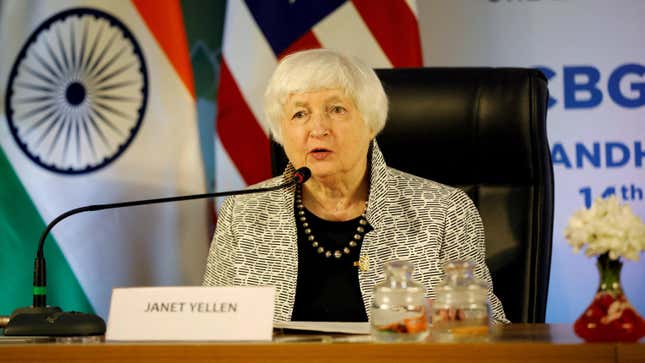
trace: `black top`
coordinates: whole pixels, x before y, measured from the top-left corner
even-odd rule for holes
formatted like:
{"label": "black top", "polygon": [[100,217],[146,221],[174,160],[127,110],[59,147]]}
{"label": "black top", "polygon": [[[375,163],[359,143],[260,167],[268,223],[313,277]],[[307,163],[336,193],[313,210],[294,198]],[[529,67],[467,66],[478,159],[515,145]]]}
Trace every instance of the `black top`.
{"label": "black top", "polygon": [[[298,229],[298,275],[295,300],[292,316],[292,321],[328,321],[351,322],[364,322],[368,321],[358,281],[358,268],[352,264],[359,259],[362,240],[358,241],[356,247],[350,247],[350,253],[338,259],[333,256],[327,257],[323,254],[318,253],[312,242],[307,240],[302,223],[296,217],[296,222]],[[347,247],[359,224],[360,216],[350,221],[336,222],[324,220],[304,209],[306,218],[312,233],[321,246],[332,252]],[[373,229],[368,225],[364,226],[366,233]]]}

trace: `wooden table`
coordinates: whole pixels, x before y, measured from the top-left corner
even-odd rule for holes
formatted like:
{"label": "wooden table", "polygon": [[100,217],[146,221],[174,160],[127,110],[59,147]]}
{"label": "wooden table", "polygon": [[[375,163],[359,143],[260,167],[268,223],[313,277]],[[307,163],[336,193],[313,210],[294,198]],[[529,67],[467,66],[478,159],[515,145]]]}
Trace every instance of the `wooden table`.
{"label": "wooden table", "polygon": [[614,343],[584,343],[574,335],[570,325],[526,324],[515,324],[501,328],[489,342],[471,343],[437,343],[430,340],[419,343],[378,343],[368,342],[342,343],[349,337],[276,335],[273,342],[232,343],[206,342],[115,343],[111,342],[85,343],[62,343],[58,342],[34,343],[12,343],[0,341],[0,362],[204,362],[313,362],[354,363],[361,362],[378,363],[393,362],[397,363],[414,362],[577,362],[585,363],[602,362],[645,362],[645,340],[633,344]]}

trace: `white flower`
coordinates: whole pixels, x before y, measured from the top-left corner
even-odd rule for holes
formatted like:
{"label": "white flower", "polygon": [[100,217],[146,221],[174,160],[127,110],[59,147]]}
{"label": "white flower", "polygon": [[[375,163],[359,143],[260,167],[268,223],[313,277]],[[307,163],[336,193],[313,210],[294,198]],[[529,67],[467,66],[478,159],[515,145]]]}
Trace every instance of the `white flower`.
{"label": "white flower", "polygon": [[645,251],[645,225],[639,217],[634,214],[628,205],[621,205],[614,194],[606,199],[597,198],[590,208],[577,211],[571,216],[564,232],[565,237],[576,253],[585,247],[585,255],[591,256],[609,253],[609,257],[614,260],[621,257],[638,261],[640,252]]}

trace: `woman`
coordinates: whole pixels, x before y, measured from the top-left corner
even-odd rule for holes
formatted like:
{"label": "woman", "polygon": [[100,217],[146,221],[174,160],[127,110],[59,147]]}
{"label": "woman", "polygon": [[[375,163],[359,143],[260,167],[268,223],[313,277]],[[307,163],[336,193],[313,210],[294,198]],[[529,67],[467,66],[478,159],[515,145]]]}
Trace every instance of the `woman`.
{"label": "woman", "polygon": [[[492,284],[485,260],[483,227],[478,212],[468,197],[460,190],[388,168],[374,138],[384,127],[387,114],[387,99],[382,86],[373,70],[359,61],[330,50],[318,49],[294,53],[281,61],[271,78],[265,94],[265,112],[273,138],[282,145],[290,162],[282,176],[265,181],[255,187],[273,186],[291,179],[295,169],[306,166],[312,171],[312,178],[301,186],[269,193],[233,197],[226,200],[221,210],[204,277],[204,285],[270,285],[276,287],[275,321],[367,321],[374,285],[382,280],[381,269],[385,262],[401,259],[410,260],[415,267],[414,278],[426,286],[430,298],[435,297],[433,288],[442,278],[441,264],[450,259],[471,260],[477,264],[476,276]],[[506,322],[501,304],[490,288],[489,294],[494,320]]]}

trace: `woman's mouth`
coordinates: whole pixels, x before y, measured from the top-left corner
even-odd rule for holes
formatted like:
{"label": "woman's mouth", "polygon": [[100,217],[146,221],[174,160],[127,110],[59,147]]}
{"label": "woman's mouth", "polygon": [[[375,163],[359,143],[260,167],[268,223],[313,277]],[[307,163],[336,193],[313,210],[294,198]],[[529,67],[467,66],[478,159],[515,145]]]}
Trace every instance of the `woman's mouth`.
{"label": "woman's mouth", "polygon": [[310,155],[315,159],[320,161],[326,159],[331,153],[331,151],[327,149],[323,148],[316,148],[309,151],[309,155]]}

